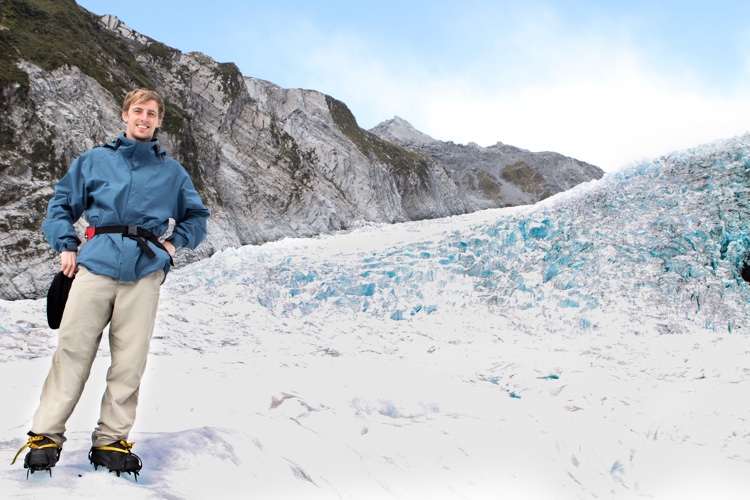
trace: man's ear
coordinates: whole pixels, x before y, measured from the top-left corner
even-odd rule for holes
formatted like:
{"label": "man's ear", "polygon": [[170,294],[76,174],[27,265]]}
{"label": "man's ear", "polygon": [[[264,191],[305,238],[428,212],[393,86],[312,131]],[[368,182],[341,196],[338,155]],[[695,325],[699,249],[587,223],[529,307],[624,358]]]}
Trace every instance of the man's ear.
{"label": "man's ear", "polygon": [[128,116],[127,112],[123,111],[121,115],[122,119],[126,124],[128,120]]}

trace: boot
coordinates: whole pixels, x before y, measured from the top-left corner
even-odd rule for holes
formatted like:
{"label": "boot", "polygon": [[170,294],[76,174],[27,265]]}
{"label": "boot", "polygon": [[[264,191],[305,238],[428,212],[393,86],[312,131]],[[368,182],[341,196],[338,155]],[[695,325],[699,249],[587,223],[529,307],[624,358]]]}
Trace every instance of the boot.
{"label": "boot", "polygon": [[30,473],[40,470],[47,470],[51,477],[51,468],[55,466],[59,459],[61,452],[61,448],[53,441],[45,436],[31,435],[27,443],[18,451],[11,464],[12,466],[20,454],[24,449],[30,448],[24,460],[24,466],[27,470],[27,480]]}
{"label": "boot", "polygon": [[97,471],[99,466],[108,468],[109,472],[115,472],[119,478],[122,472],[134,474],[136,481],[139,473],[142,467],[142,463],[139,457],[130,451],[135,443],[127,443],[124,439],[106,446],[98,447],[92,447],[89,453],[89,459]]}

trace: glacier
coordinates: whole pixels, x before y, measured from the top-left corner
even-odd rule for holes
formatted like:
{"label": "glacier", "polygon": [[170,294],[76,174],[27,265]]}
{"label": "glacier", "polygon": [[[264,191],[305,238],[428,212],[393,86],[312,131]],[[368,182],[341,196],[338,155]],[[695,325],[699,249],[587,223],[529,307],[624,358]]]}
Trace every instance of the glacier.
{"label": "glacier", "polygon": [[93,470],[85,458],[107,367],[108,346],[104,341],[85,393],[68,426],[68,444],[51,478],[8,466],[28,429],[57,335],[44,325],[44,301],[0,301],[0,366],[7,409],[0,417],[0,440],[7,462],[0,472],[0,489],[11,498],[35,498],[44,492],[64,497],[201,498],[422,498],[426,499],[553,498],[744,498],[750,484],[749,320],[750,288],[739,273],[749,252],[750,136],[745,135],[635,163],[534,205],[492,210],[437,220],[392,224],[368,224],[342,233],[229,249],[170,273],[164,288],[135,428],[131,437],[145,465],[138,482]]}

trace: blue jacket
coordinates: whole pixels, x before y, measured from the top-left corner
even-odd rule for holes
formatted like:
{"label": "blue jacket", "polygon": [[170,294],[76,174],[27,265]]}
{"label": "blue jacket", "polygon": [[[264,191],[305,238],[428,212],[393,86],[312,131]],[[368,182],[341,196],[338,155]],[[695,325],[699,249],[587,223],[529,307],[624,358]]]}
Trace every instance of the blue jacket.
{"label": "blue jacket", "polygon": [[[53,198],[49,201],[46,220],[42,224],[43,231],[53,249],[59,252],[70,250],[76,251],[81,242],[77,235],[73,225],[84,213],[89,226],[140,226],[159,236],[167,232],[170,217],[176,222],[173,231],[168,239],[176,248],[185,247],[193,249],[206,238],[206,221],[210,214],[202,202],[186,170],[159,148],[158,142],[139,142],[131,140],[122,135],[116,141],[86,152],[75,160],[67,173],[57,184]],[[123,281],[133,281],[160,269],[168,273],[171,265],[168,253],[149,242],[156,255],[153,259],[144,254],[134,239],[117,234],[98,234],[85,243],[80,250],[76,261],[92,272]]]}

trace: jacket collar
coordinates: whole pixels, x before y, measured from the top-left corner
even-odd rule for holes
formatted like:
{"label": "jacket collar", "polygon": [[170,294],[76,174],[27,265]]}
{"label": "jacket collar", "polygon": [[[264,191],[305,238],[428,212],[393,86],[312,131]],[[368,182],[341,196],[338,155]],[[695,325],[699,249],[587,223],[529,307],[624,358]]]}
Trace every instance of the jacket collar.
{"label": "jacket collar", "polygon": [[158,140],[156,140],[149,142],[140,142],[129,139],[122,133],[117,139],[109,143],[104,144],[104,146],[118,151],[119,148],[132,148],[133,150],[138,149],[145,148],[153,150],[154,154],[159,157],[166,155],[166,151],[160,148]]}

